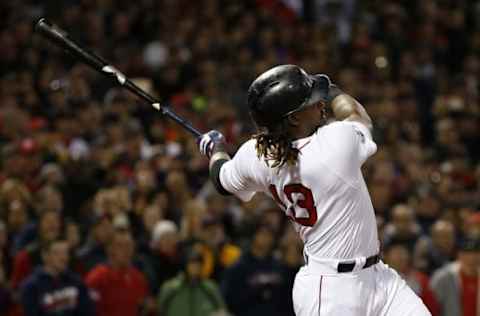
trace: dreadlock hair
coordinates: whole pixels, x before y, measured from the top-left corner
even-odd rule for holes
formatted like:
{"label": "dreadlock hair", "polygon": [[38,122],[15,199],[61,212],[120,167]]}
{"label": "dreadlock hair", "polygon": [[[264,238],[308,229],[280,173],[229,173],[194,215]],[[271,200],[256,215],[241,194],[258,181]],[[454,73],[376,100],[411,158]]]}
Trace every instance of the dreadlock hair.
{"label": "dreadlock hair", "polygon": [[[281,167],[286,164],[292,166],[296,164],[300,150],[294,147],[292,143],[296,138],[292,134],[291,123],[287,117],[284,117],[281,121],[274,126],[264,127],[260,127],[258,133],[252,136],[256,141],[257,158],[263,158],[267,165],[273,168]],[[321,119],[317,126],[313,129],[315,130],[319,127],[327,123],[328,113],[329,111],[323,102],[319,102],[313,105],[320,106],[321,114]]]}
{"label": "dreadlock hair", "polygon": [[257,140],[256,145],[257,156],[264,159],[267,164],[272,168],[280,167],[286,164],[291,166],[296,163],[300,152],[297,148],[293,147],[292,142],[294,139],[291,133],[290,124],[288,118],[284,118],[275,128],[263,128],[256,134],[252,137]]}

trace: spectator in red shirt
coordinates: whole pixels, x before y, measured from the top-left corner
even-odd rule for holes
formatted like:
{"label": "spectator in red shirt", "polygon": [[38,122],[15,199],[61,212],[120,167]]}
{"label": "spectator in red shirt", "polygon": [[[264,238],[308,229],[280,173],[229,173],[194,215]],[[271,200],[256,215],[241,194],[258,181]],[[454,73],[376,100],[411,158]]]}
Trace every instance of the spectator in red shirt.
{"label": "spectator in red shirt", "polygon": [[135,316],[140,315],[148,296],[148,284],[146,278],[141,271],[133,266],[132,261],[135,250],[134,242],[130,232],[127,230],[117,230],[114,233],[110,242],[107,247],[108,263],[98,265],[86,275],[86,282],[96,303],[96,316]]}
{"label": "spectator in red shirt", "polygon": [[435,272],[432,278],[431,285],[437,300],[440,304],[441,310],[438,316],[477,316],[478,304],[478,289],[480,262],[480,239],[472,239],[470,238],[463,241],[460,245],[457,261],[447,265]]}

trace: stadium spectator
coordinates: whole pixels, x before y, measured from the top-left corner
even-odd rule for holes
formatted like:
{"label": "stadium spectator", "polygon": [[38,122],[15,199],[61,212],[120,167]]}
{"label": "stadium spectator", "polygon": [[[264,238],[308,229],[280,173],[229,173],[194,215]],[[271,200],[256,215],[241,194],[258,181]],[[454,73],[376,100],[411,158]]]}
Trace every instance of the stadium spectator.
{"label": "stadium spectator", "polygon": [[146,308],[148,295],[148,283],[143,273],[133,266],[133,258],[135,254],[135,248],[133,239],[129,231],[117,230],[113,234],[108,246],[107,252],[108,256],[108,264],[102,264],[98,265],[86,275],[86,283],[95,302],[96,315],[101,316],[115,315],[124,316],[132,316],[141,315],[142,308]]}
{"label": "stadium spectator", "polygon": [[430,236],[422,236],[417,242],[414,253],[414,266],[424,272],[429,274],[448,263],[454,260],[456,253],[455,245],[456,247],[455,228],[452,223],[444,220],[437,220],[431,228]]}
{"label": "stadium spectator", "polygon": [[395,206],[392,210],[392,218],[391,223],[387,224],[384,230],[384,235],[383,240],[385,245],[389,245],[391,243],[396,243],[401,242],[411,251],[414,247],[417,240],[421,234],[421,230],[419,226],[415,220],[415,214],[413,210],[410,206],[401,204]]}
{"label": "stadium spectator", "polygon": [[456,261],[442,267],[433,274],[430,285],[434,293],[436,299],[440,305],[440,311],[439,316],[459,316],[466,315],[473,316],[477,314],[478,307],[478,290],[480,258],[480,241],[477,239],[465,239],[461,244]]}
{"label": "stadium spectator", "polygon": [[465,218],[464,223],[464,237],[479,238],[480,238],[480,213],[476,212],[477,213],[472,213]]}
{"label": "stadium spectator", "polygon": [[259,225],[256,230],[253,237],[250,249],[244,254],[240,258],[235,264],[225,271],[223,280],[222,289],[228,308],[234,315],[238,316],[247,315],[251,316],[262,315],[281,315],[285,310],[285,303],[290,295],[286,278],[285,280],[284,270],[280,262],[274,258],[272,253],[274,246],[274,233],[269,226],[263,225]]}
{"label": "stadium spectator", "polygon": [[[285,228],[283,238],[282,236],[279,252],[279,258],[285,270],[284,275],[288,289],[293,288],[296,274],[300,268],[304,264],[303,251],[303,244],[294,230],[292,226]],[[291,295],[289,295],[283,299],[285,299],[284,308],[281,315],[288,316],[294,316],[295,314],[293,308],[293,300]]]}
{"label": "stadium spectator", "polygon": [[224,224],[220,218],[215,217],[211,218],[207,217],[203,220],[202,227],[202,233],[200,234],[200,238],[203,242],[204,247],[203,248],[207,263],[204,265],[205,269],[203,271],[204,275],[217,281],[218,281],[224,270],[234,264],[239,258],[241,254],[241,249],[229,240],[225,232],[225,228]]}
{"label": "stadium spectator", "polygon": [[106,247],[110,240],[113,233],[113,227],[110,216],[104,215],[96,215],[90,228],[90,233],[84,245],[77,249],[76,255],[78,259],[79,265],[78,270],[85,274],[98,265],[107,261]]}
{"label": "stadium spectator", "polygon": [[214,281],[202,277],[202,266],[204,263],[204,258],[201,251],[193,245],[190,251],[185,254],[183,271],[176,277],[165,282],[160,291],[158,297],[158,316],[172,316],[177,315],[192,316],[196,315],[217,316],[226,315],[224,302],[217,285]]}
{"label": "stadium spectator", "polygon": [[428,275],[415,269],[412,264],[412,259],[408,248],[402,243],[393,243],[384,249],[384,255],[385,263],[387,264],[398,272],[412,289],[423,301],[429,310],[433,315],[438,315],[439,310],[437,302],[431,289],[430,288]]}
{"label": "stadium spectator", "polygon": [[207,207],[205,202],[199,199],[194,199],[187,202],[184,210],[181,225],[181,239],[186,240],[197,240],[201,238],[203,222],[205,215]]}
{"label": "stadium spectator", "polygon": [[30,217],[29,211],[31,198],[27,188],[19,181],[12,179],[6,179],[1,188],[2,212],[7,224],[10,243],[11,243],[10,248],[11,255],[15,254],[35,239],[35,225]]}
{"label": "stadium spectator", "polygon": [[141,227],[136,238],[140,253],[147,253],[149,252],[151,237],[153,235],[153,231],[157,223],[164,219],[164,212],[162,208],[157,204],[149,204],[145,209],[141,217],[142,220]]}
{"label": "stadium spectator", "polygon": [[12,288],[17,289],[21,282],[26,279],[41,262],[41,249],[43,245],[52,241],[59,237],[61,233],[62,225],[59,214],[55,211],[45,211],[40,216],[36,229],[37,239],[28,245],[27,245],[25,249],[15,254],[10,283],[11,281]]}
{"label": "stadium spectator", "polygon": [[175,277],[180,270],[180,265],[181,261],[180,254],[179,235],[177,226],[174,222],[167,220],[159,221],[154,228],[152,234],[150,246],[150,252],[146,254],[147,259],[151,264],[156,274],[157,284],[153,290],[153,293],[156,293],[161,285],[167,280]]}
{"label": "stadium spectator", "polygon": [[25,316],[37,316],[60,315],[67,316],[71,315],[86,316],[94,316],[94,306],[87,289],[80,276],[68,271],[69,255],[69,246],[67,241],[62,239],[55,239],[43,245],[41,250],[42,260],[42,265],[25,280],[21,286],[21,301]]}
{"label": "stadium spectator", "polygon": [[63,211],[63,198],[60,191],[54,187],[45,185],[36,193],[34,200],[34,210],[37,216],[41,214],[46,211],[54,211],[60,213]]}

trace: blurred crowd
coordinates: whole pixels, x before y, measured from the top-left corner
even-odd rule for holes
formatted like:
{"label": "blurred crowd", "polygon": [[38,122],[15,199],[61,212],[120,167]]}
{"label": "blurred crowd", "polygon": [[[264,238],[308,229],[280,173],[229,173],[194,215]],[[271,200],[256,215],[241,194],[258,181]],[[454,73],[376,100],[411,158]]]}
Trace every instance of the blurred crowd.
{"label": "blurred crowd", "polygon": [[330,0],[282,1],[278,0],[198,1],[176,0],[17,0],[0,2],[0,315],[236,315],[293,315],[290,294],[295,273],[303,263],[302,244],[278,207],[261,195],[247,204],[217,195],[208,180],[208,161],[198,153],[195,138],[142,102],[33,33],[33,22],[44,15],[117,67],[141,86],[202,130],[217,129],[226,135],[232,152],[255,131],[245,108],[246,90],[255,77],[273,65],[295,63],[312,73],[325,72],[344,90],[358,99],[372,116],[379,152],[365,164],[364,173],[377,215],[384,260],[397,270],[436,316],[469,316],[478,313],[480,253],[480,32],[480,4],[473,0],[386,0],[382,1]]}

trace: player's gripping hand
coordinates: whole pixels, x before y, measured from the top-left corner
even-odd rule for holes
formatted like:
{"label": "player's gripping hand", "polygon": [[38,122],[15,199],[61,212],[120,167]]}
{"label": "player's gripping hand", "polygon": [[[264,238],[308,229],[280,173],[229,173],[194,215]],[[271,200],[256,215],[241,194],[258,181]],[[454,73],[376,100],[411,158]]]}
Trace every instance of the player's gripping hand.
{"label": "player's gripping hand", "polygon": [[225,138],[222,133],[216,130],[212,130],[202,135],[199,142],[199,149],[201,153],[209,158],[211,157],[215,150],[216,148],[217,150],[221,147],[222,149],[225,148],[226,143]]}

